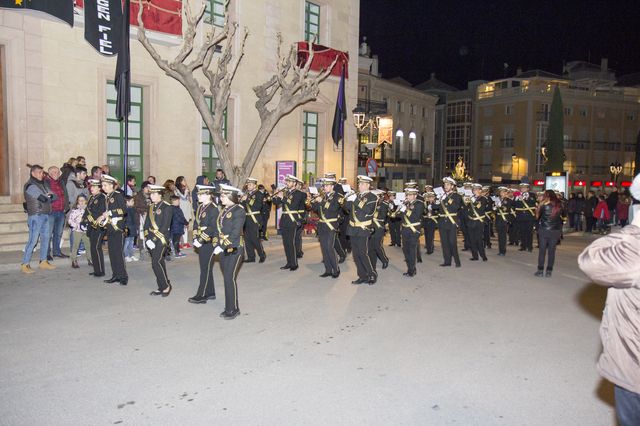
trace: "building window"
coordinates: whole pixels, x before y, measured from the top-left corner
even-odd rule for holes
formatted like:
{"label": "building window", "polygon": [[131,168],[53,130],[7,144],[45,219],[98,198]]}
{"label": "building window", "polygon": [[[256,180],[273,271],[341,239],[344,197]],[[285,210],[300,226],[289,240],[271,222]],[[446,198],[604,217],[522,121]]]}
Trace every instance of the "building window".
{"label": "building window", "polygon": [[[120,182],[125,182],[124,169],[124,121],[119,122],[116,117],[116,103],[117,95],[113,81],[108,81],[106,87],[107,111],[106,134],[107,138],[106,145],[107,163],[110,168],[110,174],[119,179]],[[135,176],[137,182],[143,182],[143,87],[131,85],[131,113],[129,117],[128,136],[128,161],[127,174]]]}
{"label": "building window", "polygon": [[318,134],[318,113],[305,111],[303,113],[303,180],[309,181],[309,175],[317,176],[317,156]]}
{"label": "building window", "polygon": [[550,111],[550,105],[545,103],[543,103],[542,105],[541,103],[541,108],[538,112],[538,121],[542,121],[546,122],[549,121]]}
{"label": "building window", "polygon": [[485,135],[482,140],[482,147],[485,148],[491,148],[492,146],[492,135]]}
{"label": "building window", "polygon": [[569,106],[564,108],[564,115],[567,116],[572,116],[573,112],[573,108]]}
{"label": "building window", "polygon": [[507,115],[508,116],[513,114],[514,109],[514,105],[510,104],[506,105],[505,106],[505,115]]}
{"label": "building window", "polygon": [[544,164],[545,161],[542,155],[542,145],[546,143],[548,130],[548,125],[545,123],[539,123],[536,128],[536,172],[543,172]]}
{"label": "building window", "polygon": [[635,121],[636,117],[636,113],[634,112],[627,112],[626,115],[626,119],[629,121]]}
{"label": "building window", "polygon": [[225,0],[205,0],[205,7],[204,22],[219,27],[223,27],[225,23]]}
{"label": "building window", "polygon": [[402,112],[402,102],[398,100],[396,103],[396,112]]}
{"label": "building window", "polygon": [[312,2],[306,1],[305,4],[305,41],[309,42],[313,41],[316,43],[320,43],[320,6]]}
{"label": "building window", "polygon": [[422,107],[422,118],[426,118],[426,108],[424,107]]}
{"label": "building window", "polygon": [[447,124],[462,123],[471,123],[471,101],[462,101],[460,102],[454,102],[447,105]]}
{"label": "building window", "polygon": [[[202,174],[207,176],[211,179],[214,179],[215,172],[218,168],[222,168],[218,155],[213,142],[212,136],[203,119],[202,122],[202,128],[201,132],[202,146]],[[222,125],[222,130],[224,139],[227,140],[227,110],[225,107]],[[212,109],[212,99],[210,96],[206,96],[206,101],[211,112]]]}
{"label": "building window", "polygon": [[580,118],[581,117],[587,117],[588,114],[587,109],[588,108],[581,108],[579,111]]}

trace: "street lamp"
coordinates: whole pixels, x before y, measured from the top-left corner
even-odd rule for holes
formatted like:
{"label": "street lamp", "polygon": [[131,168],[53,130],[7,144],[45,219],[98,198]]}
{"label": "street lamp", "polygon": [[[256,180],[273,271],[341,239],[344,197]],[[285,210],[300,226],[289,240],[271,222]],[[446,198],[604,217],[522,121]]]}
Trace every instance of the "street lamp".
{"label": "street lamp", "polygon": [[374,158],[374,150],[377,144],[374,138],[380,125],[380,116],[374,116],[369,112],[367,112],[359,106],[353,109],[353,120],[355,126],[360,133],[365,133],[368,131],[369,135],[369,139],[365,146],[371,150],[371,157]]}
{"label": "street lamp", "polygon": [[613,180],[615,185],[617,186],[617,184],[618,176],[622,173],[623,169],[623,166],[618,162],[614,163],[611,163],[609,169]]}

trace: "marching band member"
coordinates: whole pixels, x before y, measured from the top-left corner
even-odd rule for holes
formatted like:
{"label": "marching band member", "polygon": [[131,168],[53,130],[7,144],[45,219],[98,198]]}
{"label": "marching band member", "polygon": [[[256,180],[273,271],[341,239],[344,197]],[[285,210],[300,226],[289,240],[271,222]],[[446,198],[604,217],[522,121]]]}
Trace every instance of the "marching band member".
{"label": "marching band member", "polygon": [[479,260],[478,256],[479,254],[483,261],[487,261],[483,240],[486,216],[487,200],[482,194],[482,185],[475,182],[472,186],[473,197],[465,202],[465,212],[467,217],[467,221],[470,249],[472,253],[471,261],[475,261]]}
{"label": "marching band member", "polygon": [[515,217],[513,210],[513,201],[508,197],[509,190],[505,187],[500,187],[498,188],[500,200],[495,204],[494,209],[496,213],[496,228],[498,235],[498,256],[505,256],[506,251],[508,227],[512,224]]}
{"label": "marching band member", "polygon": [[[345,198],[345,193],[342,185],[337,183],[333,185],[333,190],[338,198],[339,206],[340,206],[339,210],[337,223],[335,227],[336,229],[336,237],[334,241],[334,248],[338,255],[338,263],[343,263],[346,259],[347,253],[341,242],[341,227],[345,221],[346,216],[343,209]],[[332,172],[328,172],[323,175],[325,179],[336,181],[336,173]]]}
{"label": "marching band member", "polygon": [[213,273],[214,251],[218,244],[218,238],[217,219],[220,211],[214,202],[215,194],[217,191],[215,186],[203,185],[196,185],[198,204],[195,216],[193,228],[193,246],[197,249],[199,260],[200,273],[199,276],[199,286],[195,295],[187,300],[191,303],[198,304],[207,303],[207,300],[216,300]]}
{"label": "marching band member", "polygon": [[[347,234],[347,230],[349,222],[348,213],[344,208],[345,201],[343,199],[343,209],[341,213],[339,224],[339,230],[338,237],[339,243],[345,255],[351,252],[351,242]],[[348,184],[347,179],[342,177],[338,181],[338,183],[335,187],[335,191],[340,194],[344,197],[346,196],[345,190],[343,186]]]}
{"label": "marching band member", "polygon": [[[419,202],[424,203],[424,199],[423,195],[419,193],[418,184],[413,180],[409,180],[405,185],[405,189],[407,188],[416,189],[416,200]],[[422,259],[421,252],[419,248],[419,243],[417,246],[417,254],[416,252],[417,263],[422,263]]]}
{"label": "marching band member", "polygon": [[351,239],[353,258],[357,268],[358,278],[351,283],[354,284],[360,284],[367,283],[372,286],[377,280],[377,275],[374,270],[368,255],[368,251],[369,237],[371,233],[373,225],[373,218],[377,205],[377,197],[370,192],[370,186],[373,180],[367,176],[361,175],[357,176],[358,186],[358,193],[350,195],[347,199],[346,210],[350,212],[347,234]]}
{"label": "marching band member", "polygon": [[427,255],[431,255],[434,251],[434,239],[438,221],[437,207],[435,204],[436,196],[435,192],[429,191],[424,194],[425,198],[425,207],[423,217],[426,217],[426,221],[424,221],[425,246]]}
{"label": "marching band member", "polygon": [[272,196],[272,202],[278,206],[282,206],[282,215],[280,221],[280,228],[282,231],[282,237],[287,263],[279,269],[294,271],[298,269],[296,241],[296,230],[302,227],[302,222],[305,212],[305,208],[306,194],[296,189],[298,179],[292,175],[287,175],[285,181],[288,189]]}
{"label": "marching band member", "polygon": [[488,248],[492,248],[491,237],[494,236],[493,231],[493,209],[494,203],[490,196],[491,188],[488,186],[482,186],[482,196],[486,199],[487,203],[485,211],[485,217],[484,228],[483,241],[484,247]]}
{"label": "marching band member", "polygon": [[246,213],[246,222],[244,226],[245,247],[247,258],[244,262],[251,263],[255,262],[256,251],[259,257],[259,262],[262,263],[266,260],[266,255],[260,239],[260,230],[262,226],[261,219],[261,215],[264,197],[263,193],[257,190],[257,179],[249,177],[246,181],[247,192],[242,196],[241,201]]}
{"label": "marching band member", "polygon": [[536,219],[536,197],[533,193],[529,191],[530,186],[526,183],[521,183],[519,186],[521,193],[517,198],[515,202],[516,219],[515,221],[519,231],[521,246],[520,251],[527,251],[532,252],[533,246],[533,230]]}
{"label": "marching band member", "polygon": [[105,227],[98,221],[106,209],[106,197],[101,191],[101,184],[100,180],[92,179],[88,179],[90,195],[82,222],[87,228],[87,232],[90,242],[90,253],[94,271],[90,275],[97,277],[101,277],[105,275],[104,255],[102,248],[102,243],[105,232]]}
{"label": "marching band member", "polygon": [[220,195],[221,209],[217,219],[218,245],[214,251],[215,255],[220,253],[220,266],[224,277],[225,297],[225,309],[220,315],[223,319],[232,320],[240,314],[237,291],[237,277],[238,269],[242,261],[243,244],[242,233],[246,217],[246,212],[239,204],[241,191],[237,188],[224,184],[220,184]]}
{"label": "marching band member", "polygon": [[463,203],[462,197],[455,191],[456,187],[456,183],[454,179],[446,176],[443,180],[443,185],[444,193],[440,200],[436,201],[438,208],[438,226],[443,254],[444,262],[439,266],[451,266],[452,256],[456,267],[461,267],[457,246],[458,212],[462,209]]}
{"label": "marching band member", "polygon": [[171,235],[170,235],[173,212],[172,206],[163,200],[163,196],[165,187],[156,185],[148,185],[150,198],[151,202],[148,213],[146,216],[143,228],[145,244],[149,250],[151,257],[152,268],[156,278],[158,289],[150,293],[149,295],[166,297],[171,293],[172,287],[167,275],[165,259],[165,255],[170,249],[171,241]]}
{"label": "marching band member", "polygon": [[394,246],[401,247],[401,219],[399,216],[399,207],[396,203],[396,192],[388,192],[388,204],[389,208],[387,216],[388,218],[388,223],[391,242],[388,246]]}
{"label": "marching band member", "polygon": [[126,203],[122,192],[116,191],[117,179],[109,175],[103,174],[101,178],[102,189],[105,194],[106,207],[104,213],[99,217],[99,222],[106,226],[106,233],[108,240],[108,250],[112,272],[112,277],[104,282],[107,283],[113,283],[118,282],[121,286],[126,286],[128,282],[128,275],[125,267],[124,252],[124,219],[126,208]]}
{"label": "marching band member", "polygon": [[513,213],[513,220],[509,223],[508,230],[508,245],[513,245],[517,246],[520,244],[519,235],[519,229],[515,222],[515,190],[512,188],[508,188],[507,198],[510,200]]}
{"label": "marching band member", "polygon": [[422,217],[425,203],[417,199],[418,193],[418,189],[414,187],[405,188],[406,199],[405,204],[401,207],[402,215],[402,247],[408,270],[402,275],[412,277],[416,275],[416,258],[419,251],[419,239],[422,226]]}
{"label": "marching band member", "polygon": [[341,197],[334,190],[336,182],[335,178],[327,177],[322,180],[323,194],[316,197],[312,203],[312,208],[319,216],[318,230],[323,262],[325,269],[324,273],[319,276],[323,278],[331,276],[334,278],[338,278],[340,274],[340,270],[338,266],[338,260],[336,255],[335,244],[337,237],[339,214],[342,208],[341,203]]}
{"label": "marching band member", "polygon": [[310,208],[310,201],[307,193],[302,191],[304,184],[303,180],[297,179],[295,187],[297,191],[301,192],[305,197],[302,209],[301,220],[301,226],[297,227],[295,233],[295,237],[296,259],[303,258],[304,254],[302,247],[302,237],[304,226],[307,222],[307,212]]}
{"label": "marching band member", "polygon": [[383,247],[383,241],[385,233],[385,225],[389,208],[389,204],[384,198],[385,192],[381,190],[370,191],[378,197],[378,206],[375,211],[373,218],[373,232],[370,237],[369,243],[368,254],[374,271],[376,271],[377,258],[382,262],[382,269],[386,269],[389,263],[389,259],[386,254]]}

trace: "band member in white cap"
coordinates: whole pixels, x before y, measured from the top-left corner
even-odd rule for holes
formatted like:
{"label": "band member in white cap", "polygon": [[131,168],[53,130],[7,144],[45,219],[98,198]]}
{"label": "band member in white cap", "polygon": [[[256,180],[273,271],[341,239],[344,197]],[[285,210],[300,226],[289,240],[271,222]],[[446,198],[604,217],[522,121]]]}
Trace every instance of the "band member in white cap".
{"label": "band member in white cap", "polygon": [[105,275],[105,271],[104,256],[102,248],[102,242],[106,231],[104,222],[100,223],[100,219],[106,208],[106,197],[101,191],[101,184],[100,180],[94,179],[88,179],[90,196],[83,218],[83,222],[87,228],[87,232],[90,242],[90,249],[91,259],[94,270],[90,275],[97,277],[101,277]]}
{"label": "band member in white cap", "polygon": [[378,197],[378,204],[373,219],[374,230],[370,237],[369,244],[369,253],[370,261],[373,267],[376,272],[377,260],[378,258],[382,263],[382,269],[386,269],[389,263],[389,259],[384,251],[383,242],[388,211],[389,211],[389,203],[384,199],[385,195],[385,191],[379,190],[370,191]]}
{"label": "band member in white cap", "polygon": [[462,208],[463,204],[462,198],[456,191],[456,183],[454,179],[450,177],[444,177],[443,182],[444,195],[435,203],[438,207],[438,226],[443,254],[444,262],[439,266],[451,266],[452,256],[455,263],[456,268],[461,266],[457,245],[458,213]]}
{"label": "band member in white cap", "polygon": [[220,253],[220,264],[224,279],[225,293],[225,310],[219,315],[225,319],[230,320],[240,315],[237,290],[237,273],[242,262],[243,250],[242,234],[246,217],[246,212],[239,204],[241,190],[225,184],[219,184],[221,208],[217,221],[218,237],[218,246],[213,253]]}
{"label": "band member in white cap", "polygon": [[323,194],[315,197],[312,203],[312,209],[319,215],[318,234],[320,242],[323,262],[325,269],[324,273],[319,276],[323,278],[331,276],[334,278],[338,278],[340,271],[336,254],[335,243],[337,235],[338,221],[338,216],[341,209],[340,196],[334,192],[334,187],[336,183],[335,177],[327,177],[322,180],[323,190]]}
{"label": "band member in white cap", "polygon": [[157,185],[148,185],[151,203],[144,223],[143,229],[145,244],[150,253],[152,268],[156,278],[158,289],[150,293],[151,295],[166,297],[171,293],[172,287],[168,278],[167,273],[165,259],[165,254],[170,250],[171,242],[171,224],[173,216],[173,209],[171,205],[162,200],[165,188]]}
{"label": "band member in white cap", "polygon": [[358,185],[358,194],[353,194],[348,197],[345,208],[349,213],[349,224],[347,230],[347,234],[351,240],[353,258],[357,268],[358,278],[351,283],[354,284],[360,284],[367,283],[372,286],[377,280],[377,275],[374,270],[368,255],[368,250],[369,238],[373,229],[373,218],[377,205],[378,198],[370,192],[370,186],[373,180],[367,176],[361,175],[357,177]]}
{"label": "band member in white cap", "polygon": [[261,216],[263,205],[264,194],[257,190],[257,179],[249,177],[246,181],[247,192],[242,196],[241,201],[247,215],[244,230],[246,257],[245,263],[250,263],[255,262],[256,251],[258,255],[261,264],[266,260],[266,255],[260,239],[260,230],[262,225]]}
{"label": "band member in white cap", "polygon": [[[341,184],[335,183],[333,186],[333,190],[338,200],[339,206],[339,210],[337,218],[337,223],[335,224],[336,232],[336,237],[334,241],[334,246],[339,258],[337,263],[343,263],[346,259],[347,253],[341,242],[343,238],[341,235],[342,232],[346,232],[346,228],[344,228],[345,216],[343,208],[345,200],[345,193]],[[336,173],[332,172],[328,172],[324,174],[324,178],[336,182]]]}
{"label": "band member in white cap", "polygon": [[214,251],[218,244],[218,234],[217,219],[219,214],[219,210],[214,201],[216,190],[216,186],[200,185],[196,185],[198,202],[193,229],[194,238],[193,245],[196,249],[198,253],[200,270],[198,290],[194,296],[188,299],[189,303],[202,304],[207,303],[207,300],[212,300],[216,299],[213,274]]}
{"label": "band member in white cap", "polygon": [[536,196],[530,192],[530,186],[526,183],[521,183],[519,186],[521,193],[516,199],[515,203],[516,219],[515,221],[519,231],[521,246],[520,251],[527,251],[532,252],[533,248],[533,230],[536,219]]}
{"label": "band member in white cap", "polygon": [[288,189],[272,196],[273,203],[282,207],[282,215],[280,219],[280,228],[282,232],[282,237],[287,263],[279,269],[288,269],[292,271],[298,269],[296,241],[296,230],[301,227],[305,212],[305,205],[306,197],[305,193],[296,189],[298,179],[292,175],[287,175],[285,181]]}
{"label": "band member in white cap", "polygon": [[126,204],[123,194],[115,189],[118,183],[117,179],[104,173],[101,178],[102,189],[105,193],[106,205],[105,212],[100,216],[99,223],[103,224],[106,228],[106,233],[108,240],[108,250],[112,272],[112,277],[104,282],[107,283],[113,283],[117,282],[121,285],[125,286],[128,282],[128,275],[125,267],[124,252],[124,235]]}
{"label": "band member in white cap", "polygon": [[513,209],[513,201],[508,197],[509,191],[507,187],[498,187],[499,197],[499,201],[495,204],[494,209],[496,216],[495,224],[498,236],[498,256],[505,256],[507,248],[507,235],[509,226],[512,224],[515,217]]}
{"label": "band member in white cap", "polygon": [[467,219],[468,234],[470,241],[470,249],[472,253],[471,261],[477,261],[481,257],[483,261],[487,261],[483,240],[485,223],[486,217],[487,201],[485,197],[481,195],[482,191],[482,185],[477,183],[472,184],[473,197],[466,203],[464,207]]}
{"label": "band member in white cap", "polygon": [[438,209],[435,204],[436,196],[435,192],[430,191],[424,193],[425,201],[425,213],[423,213],[423,218],[425,218],[424,225],[423,224],[425,239],[425,245],[426,253],[429,255],[433,254],[434,250],[434,239],[438,221]]}
{"label": "band member in white cap", "polygon": [[403,275],[411,277],[415,276],[417,271],[416,268],[417,255],[419,250],[419,239],[422,226],[422,219],[424,207],[424,202],[417,200],[418,192],[417,186],[405,188],[406,200],[401,208],[402,214],[402,247],[408,270]]}

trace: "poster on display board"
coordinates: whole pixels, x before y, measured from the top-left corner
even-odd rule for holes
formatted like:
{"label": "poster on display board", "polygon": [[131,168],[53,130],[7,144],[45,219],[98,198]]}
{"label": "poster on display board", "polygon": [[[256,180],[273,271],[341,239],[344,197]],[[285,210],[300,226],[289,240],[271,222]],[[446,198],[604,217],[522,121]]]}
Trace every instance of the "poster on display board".
{"label": "poster on display board", "polygon": [[[296,161],[291,160],[289,161],[276,161],[276,188],[274,192],[284,188],[286,184],[285,180],[287,175],[291,175],[295,176],[297,169],[297,165]],[[279,232],[280,228],[279,226],[280,220],[282,213],[282,208],[278,207],[276,210],[275,221],[276,219],[276,228]]]}
{"label": "poster on display board", "polygon": [[567,172],[547,172],[545,175],[545,190],[549,190],[558,191],[562,193],[566,197],[568,193],[568,182],[569,176]]}

